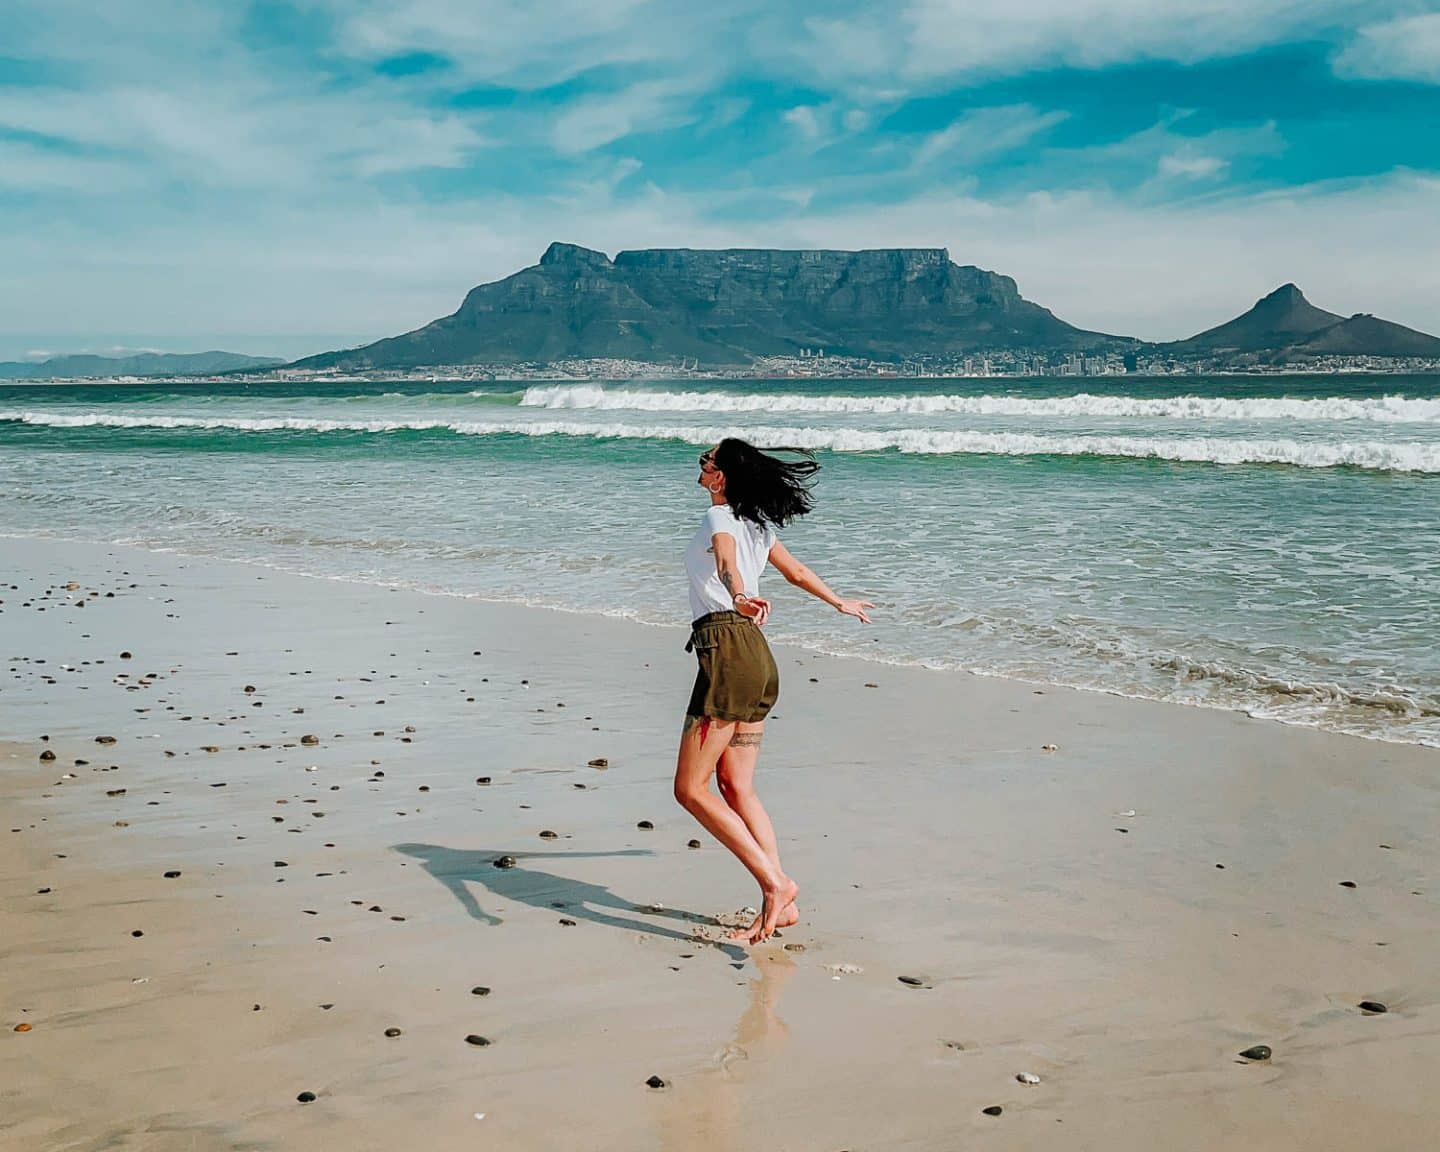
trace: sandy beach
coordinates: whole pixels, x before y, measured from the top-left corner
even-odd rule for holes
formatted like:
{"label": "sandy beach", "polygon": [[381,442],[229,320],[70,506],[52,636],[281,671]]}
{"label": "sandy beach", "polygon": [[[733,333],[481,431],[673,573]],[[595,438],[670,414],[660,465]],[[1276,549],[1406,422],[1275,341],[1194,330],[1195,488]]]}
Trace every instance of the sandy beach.
{"label": "sandy beach", "polygon": [[750,878],[673,801],[669,782],[693,665],[682,629],[304,577],[248,565],[67,541],[0,541],[0,804],[0,1148],[45,1150],[377,1149],[640,1150],[1125,1149],[1410,1152],[1433,1145],[1440,1060],[1435,819],[1440,750],[1363,740],[1203,709],[776,648],[783,685],[757,778],[801,894],[802,923],[752,951],[724,943],[717,919],[759,902]]}

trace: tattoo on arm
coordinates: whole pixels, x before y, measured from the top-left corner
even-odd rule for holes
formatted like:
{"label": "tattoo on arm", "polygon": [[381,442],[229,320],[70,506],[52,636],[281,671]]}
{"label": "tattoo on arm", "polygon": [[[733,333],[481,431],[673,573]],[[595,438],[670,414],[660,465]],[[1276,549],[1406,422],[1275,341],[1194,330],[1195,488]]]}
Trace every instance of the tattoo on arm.
{"label": "tattoo on arm", "polygon": [[761,743],[763,732],[737,732],[733,735],[729,747],[758,747]]}
{"label": "tattoo on arm", "polygon": [[728,564],[722,564],[719,574],[720,581],[733,598],[737,592],[735,575],[730,568]]}

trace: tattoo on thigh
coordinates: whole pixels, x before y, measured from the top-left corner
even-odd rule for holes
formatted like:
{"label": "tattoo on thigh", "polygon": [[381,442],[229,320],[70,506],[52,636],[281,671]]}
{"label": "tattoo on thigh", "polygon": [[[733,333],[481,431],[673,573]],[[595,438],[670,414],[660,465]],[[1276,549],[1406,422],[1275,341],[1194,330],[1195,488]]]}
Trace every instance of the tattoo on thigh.
{"label": "tattoo on thigh", "polygon": [[763,732],[735,732],[730,742],[730,747],[758,747],[761,743]]}
{"label": "tattoo on thigh", "polygon": [[701,723],[702,717],[687,714],[684,719],[682,730],[682,735],[688,735],[695,726]]}

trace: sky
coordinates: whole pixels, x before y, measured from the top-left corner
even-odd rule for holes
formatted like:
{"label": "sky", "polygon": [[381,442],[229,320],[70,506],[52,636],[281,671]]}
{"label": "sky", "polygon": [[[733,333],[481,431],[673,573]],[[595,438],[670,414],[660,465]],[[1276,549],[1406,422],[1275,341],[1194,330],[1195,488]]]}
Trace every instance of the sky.
{"label": "sky", "polygon": [[1365,311],[1436,333],[1440,322],[1440,0],[894,0],[890,3],[644,0],[6,0],[0,51],[0,359],[82,351],[210,349],[295,357],[407,331],[454,310],[468,288],[531,265],[554,239],[607,251],[648,247],[948,247],[952,259],[1014,276],[1022,294],[1078,326],[1154,340],[1181,338],[1232,317],[1281,283],[1296,281],[1316,305],[1343,314]]}

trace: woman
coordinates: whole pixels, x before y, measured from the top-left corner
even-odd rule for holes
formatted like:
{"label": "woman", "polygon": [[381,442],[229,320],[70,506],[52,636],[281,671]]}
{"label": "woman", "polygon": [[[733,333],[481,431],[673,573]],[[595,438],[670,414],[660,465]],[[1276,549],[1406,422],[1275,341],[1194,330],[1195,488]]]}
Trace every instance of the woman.
{"label": "woman", "polygon": [[[811,479],[820,465],[799,449],[777,449],[807,457],[796,461],[780,460],[739,439],[727,438],[700,456],[699,484],[709,491],[712,504],[685,555],[693,622],[689,649],[696,651],[699,669],[682,731],[674,788],[676,800],[739,859],[761,885],[762,908],[752,924],[730,935],[753,944],[767,940],[777,928],[798,923],[798,886],[783,872],[773,827],[754,790],[753,780],[765,719],[779,694],[778,670],[760,628],[769,618],[770,603],[758,596],[760,575],[767,560],[791,583],[867,624],[870,602],[839,597],[780,543],[773,529],[812,510]],[[720,798],[709,791],[710,776],[717,775]]]}

